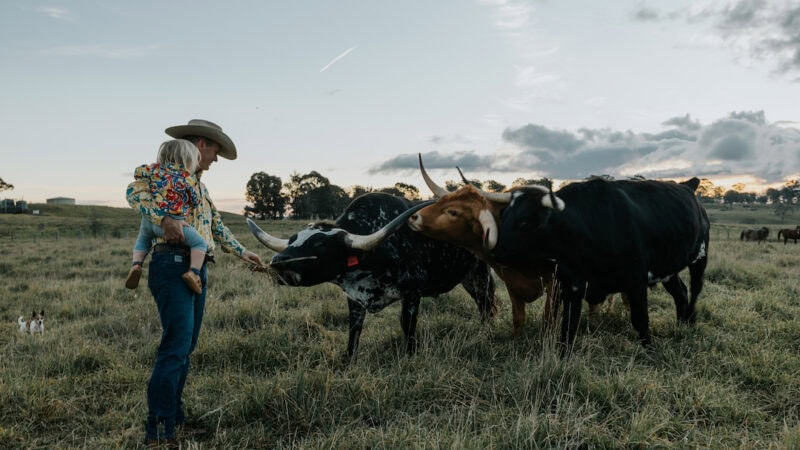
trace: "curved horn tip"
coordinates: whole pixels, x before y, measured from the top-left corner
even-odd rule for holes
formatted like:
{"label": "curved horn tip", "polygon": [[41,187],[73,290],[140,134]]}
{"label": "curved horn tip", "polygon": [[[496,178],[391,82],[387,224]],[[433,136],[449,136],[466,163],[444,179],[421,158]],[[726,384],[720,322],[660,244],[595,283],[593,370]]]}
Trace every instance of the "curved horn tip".
{"label": "curved horn tip", "polygon": [[271,236],[260,228],[255,222],[248,218],[247,223],[251,233],[255,236],[258,241],[273,251],[280,252],[284,250],[288,247],[288,239],[282,239]]}
{"label": "curved horn tip", "polygon": [[345,240],[349,247],[359,250],[365,251],[369,251],[381,244],[383,240],[393,233],[401,227],[407,224],[408,218],[415,213],[425,207],[435,203],[432,199],[420,203],[408,209],[396,217],[390,222],[380,229],[369,235],[359,235],[347,233]]}
{"label": "curved horn tip", "polygon": [[246,222],[248,226],[248,228],[252,231],[255,229],[259,229],[259,228],[255,222],[249,218],[246,218]]}
{"label": "curved horn tip", "polygon": [[563,211],[565,208],[565,202],[557,196],[553,195],[547,195],[542,197],[542,205],[545,207],[558,210],[559,211]]}
{"label": "curved horn tip", "polygon": [[467,185],[471,184],[466,178],[458,165],[456,168],[458,172],[461,177],[463,182]]}
{"label": "curved horn tip", "polygon": [[450,193],[445,189],[437,185],[429,176],[424,167],[422,160],[421,153],[419,153],[419,163],[421,174],[426,184],[432,192],[435,197],[442,197]]}

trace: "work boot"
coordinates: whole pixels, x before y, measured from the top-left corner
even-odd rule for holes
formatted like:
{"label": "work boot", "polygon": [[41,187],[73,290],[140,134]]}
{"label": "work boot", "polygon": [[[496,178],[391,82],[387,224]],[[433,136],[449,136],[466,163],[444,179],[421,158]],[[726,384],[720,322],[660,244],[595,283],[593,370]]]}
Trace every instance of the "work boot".
{"label": "work boot", "polygon": [[147,449],[174,448],[179,448],[178,442],[175,436],[175,428],[174,419],[158,418],[154,416],[148,415],[145,425],[145,445]]}
{"label": "work boot", "polygon": [[176,449],[181,448],[176,438],[171,438],[169,439],[146,439],[145,443],[146,449]]}
{"label": "work boot", "polygon": [[198,294],[202,294],[202,282],[200,278],[193,270],[189,270],[181,276],[189,288],[194,292]]}

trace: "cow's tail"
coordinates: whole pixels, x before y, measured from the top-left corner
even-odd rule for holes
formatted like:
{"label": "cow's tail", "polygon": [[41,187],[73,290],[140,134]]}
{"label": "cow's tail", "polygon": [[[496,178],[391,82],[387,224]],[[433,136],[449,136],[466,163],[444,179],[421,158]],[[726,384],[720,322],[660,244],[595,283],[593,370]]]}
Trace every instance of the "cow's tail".
{"label": "cow's tail", "polygon": [[686,315],[689,323],[695,323],[696,318],[695,309],[698,298],[704,284],[704,274],[708,260],[708,239],[706,239],[704,247],[704,254],[695,261],[689,264],[690,280],[690,299]]}
{"label": "cow's tail", "polygon": [[746,231],[742,231],[740,236],[740,240],[743,241],[744,241]]}
{"label": "cow's tail", "polygon": [[782,228],[781,230],[779,230],[777,237],[778,240],[780,240],[783,232]]}
{"label": "cow's tail", "polygon": [[689,301],[685,317],[687,322],[691,324],[695,323],[695,307],[697,304],[697,299],[703,289],[703,282],[705,278],[706,266],[708,263],[708,256],[709,230],[706,230],[697,253],[697,258],[689,264],[689,286],[690,290]]}

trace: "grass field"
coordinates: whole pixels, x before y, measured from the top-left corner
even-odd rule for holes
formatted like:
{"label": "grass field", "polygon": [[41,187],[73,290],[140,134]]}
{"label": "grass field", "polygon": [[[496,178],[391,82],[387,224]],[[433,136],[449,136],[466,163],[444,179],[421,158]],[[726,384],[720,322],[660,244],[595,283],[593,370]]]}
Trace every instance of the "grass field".
{"label": "grass field", "polygon": [[[502,284],[497,289],[503,306],[493,323],[481,325],[474,303],[460,287],[440,297],[423,299],[418,330],[420,349],[414,357],[404,355],[398,303],[367,318],[356,363],[344,365],[339,358],[347,342],[347,309],[342,292],[332,284],[309,288],[275,287],[265,276],[250,273],[236,258],[223,254],[210,272],[210,290],[204,327],[185,394],[190,413],[212,433],[182,439],[183,448],[562,448],[567,447],[800,448],[800,282],[800,245],[778,243],[774,239],[781,224],[769,208],[708,211],[714,222],[705,289],[699,300],[697,326],[676,325],[674,303],[661,287],[650,291],[650,317],[655,349],[647,354],[638,345],[625,308],[619,302],[590,317],[585,312],[572,359],[557,359],[553,335],[541,328],[541,300],[531,304],[523,336],[512,338],[509,300]],[[138,222],[131,210],[81,206],[43,211],[41,216],[0,215],[0,316],[5,322],[0,335],[0,448],[136,448],[142,445],[146,387],[160,331],[154,304],[144,282],[133,292],[122,287]],[[29,336],[17,332],[16,319],[34,309],[46,310],[46,334]],[[270,254],[246,232],[242,217],[226,214],[226,222],[247,247],[267,258]],[[739,242],[740,229],[763,225],[771,227],[770,243]],[[265,222],[264,229],[282,236],[305,225],[299,221]]]}

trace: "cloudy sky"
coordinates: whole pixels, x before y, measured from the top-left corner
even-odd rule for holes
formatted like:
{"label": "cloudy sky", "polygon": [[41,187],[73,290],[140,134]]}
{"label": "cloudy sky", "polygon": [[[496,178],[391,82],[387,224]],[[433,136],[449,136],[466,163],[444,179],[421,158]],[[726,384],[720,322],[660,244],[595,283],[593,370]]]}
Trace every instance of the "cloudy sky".
{"label": "cloudy sky", "polygon": [[39,203],[52,196],[76,197],[78,203],[124,206],[124,190],[136,166],[153,160],[166,128],[199,117],[219,123],[240,149],[237,161],[221,161],[203,178],[221,209],[240,212],[245,204],[244,188],[253,172],[263,171],[287,181],[291,174],[318,171],[339,186],[389,186],[399,181],[418,186],[426,195],[415,157],[421,151],[427,167],[438,181],[456,179],[456,164],[471,178],[492,179],[508,185],[515,179],[546,176],[559,180],[580,179],[592,174],[679,179],[702,175],[725,187],[741,181],[752,191],[800,177],[800,1],[521,1],[511,0],[191,1],[141,2],[8,0],[0,3],[0,131],[0,177],[16,187],[0,195]]}

